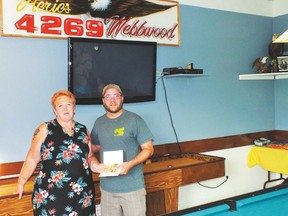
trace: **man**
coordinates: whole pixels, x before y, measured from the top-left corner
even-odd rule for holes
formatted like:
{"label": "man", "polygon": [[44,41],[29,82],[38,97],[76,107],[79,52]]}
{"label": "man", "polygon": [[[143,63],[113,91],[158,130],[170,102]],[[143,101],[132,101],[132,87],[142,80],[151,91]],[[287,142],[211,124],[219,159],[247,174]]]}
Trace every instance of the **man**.
{"label": "man", "polygon": [[101,201],[101,216],[146,216],[146,194],[143,171],[143,162],[153,155],[154,150],[152,140],[153,142],[152,134],[142,118],[136,114],[126,110],[123,107],[124,97],[121,88],[115,84],[109,84],[103,88],[102,94],[103,98],[102,99],[106,114],[100,117],[96,120],[91,133],[91,139],[95,149],[99,149],[95,146],[100,146],[100,153],[101,161],[103,164],[103,152],[110,151],[123,150],[124,156],[124,162],[119,167],[121,170],[119,176],[107,177],[100,177]]}

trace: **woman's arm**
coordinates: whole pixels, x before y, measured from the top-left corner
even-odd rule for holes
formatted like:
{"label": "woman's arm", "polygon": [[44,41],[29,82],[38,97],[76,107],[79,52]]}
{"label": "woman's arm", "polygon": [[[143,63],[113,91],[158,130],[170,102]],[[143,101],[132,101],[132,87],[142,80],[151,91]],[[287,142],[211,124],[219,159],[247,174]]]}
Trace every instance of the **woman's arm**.
{"label": "woman's arm", "polygon": [[35,170],[37,166],[37,165],[41,159],[41,146],[47,135],[47,126],[44,122],[36,129],[33,135],[30,148],[28,152],[25,160],[22,167],[19,178],[18,179],[18,183],[17,188],[15,193],[20,195],[19,196],[19,200],[20,198],[21,200],[24,189],[24,186],[27,181],[31,176]]}
{"label": "woman's arm", "polygon": [[99,162],[99,161],[94,154],[94,150],[96,150],[92,147],[95,146],[91,144],[91,141],[89,131],[87,131],[87,133],[89,137],[89,141],[88,146],[89,144],[89,150],[88,161],[90,168],[93,172],[101,173],[103,169],[107,168],[106,167],[105,165]]}

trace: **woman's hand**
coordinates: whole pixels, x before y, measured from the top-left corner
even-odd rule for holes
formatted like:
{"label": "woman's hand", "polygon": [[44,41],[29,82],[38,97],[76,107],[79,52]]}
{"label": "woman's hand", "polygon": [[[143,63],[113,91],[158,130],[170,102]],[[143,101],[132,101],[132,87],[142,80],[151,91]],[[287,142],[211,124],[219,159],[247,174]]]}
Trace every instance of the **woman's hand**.
{"label": "woman's hand", "polygon": [[22,195],[24,190],[24,186],[19,184],[17,184],[17,186],[16,190],[14,194],[19,194],[18,198],[21,199],[22,197]]}
{"label": "woman's hand", "polygon": [[102,163],[97,163],[99,164],[93,163],[90,165],[90,167],[93,172],[100,173],[104,172],[104,171],[108,169],[106,168],[110,168],[108,166]]}

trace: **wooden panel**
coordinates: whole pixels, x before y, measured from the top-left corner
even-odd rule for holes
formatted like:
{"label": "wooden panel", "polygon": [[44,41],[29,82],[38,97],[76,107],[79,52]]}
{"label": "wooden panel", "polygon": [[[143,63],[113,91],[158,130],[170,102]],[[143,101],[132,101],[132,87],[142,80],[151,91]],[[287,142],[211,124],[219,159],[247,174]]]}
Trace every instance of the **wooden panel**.
{"label": "wooden panel", "polygon": [[183,174],[182,179],[182,185],[189,184],[218,177],[225,176],[225,165],[224,161],[221,161],[217,163],[211,163],[201,164],[197,166],[193,166],[187,167],[182,169]]}
{"label": "wooden panel", "polygon": [[274,133],[274,140],[284,141],[288,141],[288,131],[276,130]]}
{"label": "wooden panel", "polygon": [[160,190],[162,191],[158,191],[147,193],[146,200],[146,204],[147,208],[146,212],[146,216],[151,216],[160,215],[164,213],[165,213],[165,208],[166,210],[165,204],[165,200],[164,191]]}
{"label": "wooden panel", "polygon": [[23,161],[20,161],[18,162],[4,163],[0,164],[0,176],[4,176],[8,175],[19,174],[22,167]]}
{"label": "wooden panel", "polygon": [[149,174],[145,175],[145,183],[147,192],[151,192],[168,189],[168,188],[172,188],[180,186],[182,183],[182,173],[181,169],[176,169],[170,171],[162,172],[151,174]]}
{"label": "wooden panel", "polygon": [[194,165],[199,164],[204,162],[201,160],[196,159],[192,158],[176,158],[178,159],[173,159],[161,161],[157,161],[157,163],[153,162],[149,164],[146,164],[143,169],[144,169],[144,173],[149,173],[162,171],[166,171],[170,169],[178,168],[182,168],[182,167]]}
{"label": "wooden panel", "polygon": [[264,132],[259,132],[244,134],[228,136],[212,138],[199,140],[195,140],[183,142],[179,143],[180,144],[175,143],[171,143],[159,145],[154,146],[155,151],[154,156],[161,156],[167,154],[177,154],[185,152],[190,152],[201,153],[205,152],[225,149],[244,146],[253,144],[254,139],[261,137],[264,137],[271,140],[275,140],[275,134],[281,134],[281,140],[288,140],[288,131],[279,133],[279,131],[262,131]]}
{"label": "wooden panel", "polygon": [[[17,183],[17,179],[13,179],[14,183],[8,184],[4,184],[0,181],[1,182],[0,187],[0,199],[4,197],[11,196],[16,196],[14,195],[13,195],[16,190]],[[34,183],[34,178],[32,178],[25,184],[24,189],[24,193],[31,194],[33,189]]]}
{"label": "wooden panel", "polygon": [[95,200],[96,204],[100,204],[101,193],[100,188],[100,182],[96,182],[94,183],[95,193]]}
{"label": "wooden panel", "polygon": [[165,190],[164,189],[165,205],[165,213],[173,212],[177,210],[178,210],[178,188],[173,188]]}
{"label": "wooden panel", "polygon": [[17,197],[8,198],[4,199],[0,199],[0,216],[6,216],[10,215],[17,216],[32,216],[33,214],[31,198],[31,195],[24,195],[20,201]]}

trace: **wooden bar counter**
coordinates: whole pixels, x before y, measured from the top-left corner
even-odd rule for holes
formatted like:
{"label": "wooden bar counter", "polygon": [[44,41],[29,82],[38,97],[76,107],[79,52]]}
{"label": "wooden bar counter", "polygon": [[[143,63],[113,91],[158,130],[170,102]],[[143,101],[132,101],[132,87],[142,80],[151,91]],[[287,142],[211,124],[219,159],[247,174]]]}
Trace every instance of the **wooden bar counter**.
{"label": "wooden bar counter", "polygon": [[[225,176],[225,158],[218,157],[195,153],[182,153],[184,154],[161,156],[163,157],[151,158],[144,166],[144,171],[147,194],[147,216],[154,216],[178,210],[178,192],[179,186],[219,177]],[[23,215],[27,216],[32,215],[31,194],[33,187],[34,176],[25,184],[25,193],[22,199],[20,201],[17,195],[14,194],[17,182],[17,178],[23,162],[19,162],[12,164],[0,164],[0,216],[13,215]],[[98,174],[93,174],[93,178],[95,183],[96,193],[96,203],[100,203],[100,195]],[[10,170],[6,168],[10,166]]]}

